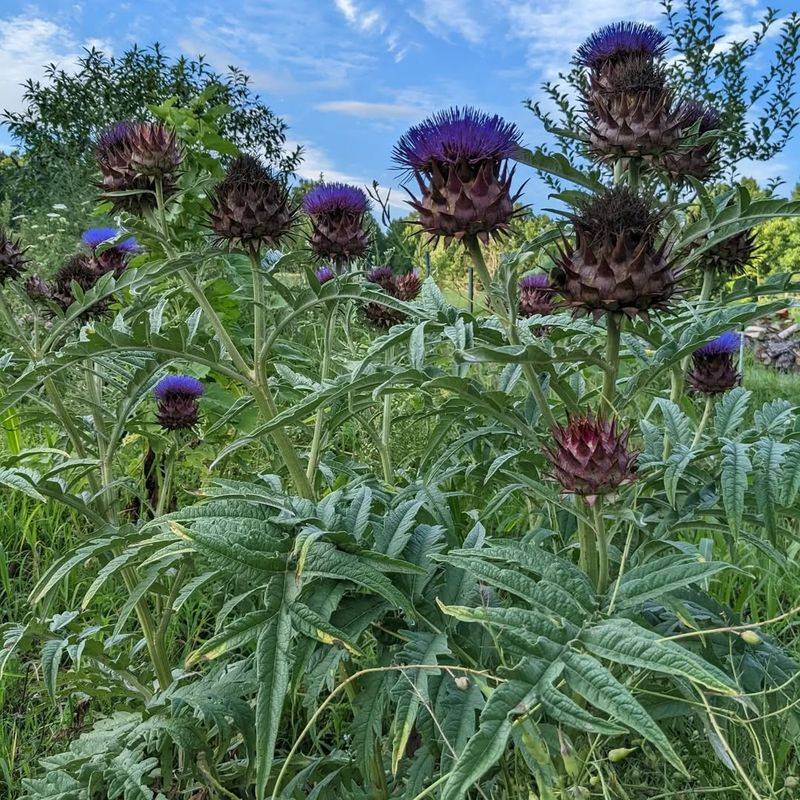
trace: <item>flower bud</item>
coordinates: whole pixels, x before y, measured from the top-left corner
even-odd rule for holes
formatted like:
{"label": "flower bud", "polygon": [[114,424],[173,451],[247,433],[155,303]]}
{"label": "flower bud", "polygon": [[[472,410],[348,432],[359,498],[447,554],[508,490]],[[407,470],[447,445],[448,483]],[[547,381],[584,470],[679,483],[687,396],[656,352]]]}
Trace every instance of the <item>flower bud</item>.
{"label": "flower bud", "polygon": [[20,241],[12,238],[4,229],[0,228],[0,287],[8,281],[17,279],[25,269],[26,260],[24,257],[25,249],[21,245]]}

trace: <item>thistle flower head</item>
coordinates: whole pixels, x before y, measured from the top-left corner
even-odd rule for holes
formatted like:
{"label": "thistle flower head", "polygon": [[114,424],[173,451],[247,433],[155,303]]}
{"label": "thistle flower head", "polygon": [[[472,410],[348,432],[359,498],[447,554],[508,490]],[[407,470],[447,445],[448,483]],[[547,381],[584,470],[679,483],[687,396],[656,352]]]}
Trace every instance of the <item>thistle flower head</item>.
{"label": "thistle flower head", "polygon": [[654,235],[663,218],[663,214],[659,211],[642,195],[624,186],[617,186],[579,201],[577,205],[577,214],[570,216],[575,226],[583,231],[591,243],[614,240],[622,233],[637,239]]}
{"label": "thistle flower head", "polygon": [[167,430],[191,429],[197,423],[199,416],[199,400],[204,392],[203,384],[194,377],[186,375],[168,375],[161,379],[156,385],[153,391],[158,407],[157,419],[162,427]]}
{"label": "thistle flower head", "polygon": [[646,315],[650,309],[663,309],[675,292],[682,272],[670,259],[671,244],[668,237],[657,243],[663,213],[657,210],[642,196],[624,187],[615,187],[578,203],[577,211],[571,215],[575,237],[574,244],[565,239],[553,278],[554,287],[576,312],[592,313],[596,318],[605,313],[623,313],[629,316]]}
{"label": "thistle flower head", "polygon": [[511,195],[512,170],[508,170],[507,161],[520,147],[521,134],[516,126],[495,115],[490,115],[470,107],[462,108],[455,107],[439,113],[408,130],[393,149],[393,161],[415,177],[421,191],[419,199],[411,193],[410,205],[420,214],[415,223],[435,241],[443,237],[447,246],[453,239],[478,238],[486,244],[492,236],[503,235],[515,213],[514,204],[520,194]]}
{"label": "thistle flower head", "polygon": [[315,274],[317,279],[321,285],[335,278],[335,273],[333,269],[329,266],[325,266],[318,269]]}
{"label": "thistle flower head", "polygon": [[721,123],[721,114],[717,109],[696,101],[687,101],[681,107],[681,111],[684,125],[687,129],[699,122],[699,133],[705,133],[712,130],[718,130]]}
{"label": "thistle flower head", "polygon": [[490,115],[471,107],[455,107],[439,112],[410,129],[400,138],[393,151],[393,159],[399,166],[413,171],[430,172],[435,168],[465,164],[477,164],[487,161],[499,161],[511,157],[520,146],[521,133],[517,127],[497,115]]}
{"label": "thistle flower head", "polygon": [[687,376],[689,385],[696,393],[710,395],[724,393],[740,383],[741,377],[734,365],[734,356],[741,346],[741,334],[733,331],[729,331],[696,349],[692,355],[692,365]]}
{"label": "thistle flower head", "polygon": [[[396,276],[389,267],[376,267],[367,274],[367,281],[378,286],[389,296],[405,302],[413,300],[418,296],[423,285],[416,272],[412,271]],[[401,311],[384,305],[379,302],[372,302],[364,305],[363,312],[368,322],[379,328],[389,328],[406,320],[406,315]]]}
{"label": "thistle flower head", "polygon": [[24,270],[27,261],[24,257],[26,249],[22,247],[20,241],[12,238],[4,229],[0,228],[0,287],[8,280],[16,280]]}
{"label": "thistle flower head", "polygon": [[578,65],[594,69],[599,69],[610,61],[634,55],[643,55],[652,58],[661,58],[666,54],[668,47],[667,38],[651,25],[627,21],[609,24],[592,33],[577,49],[575,61]]}
{"label": "thistle flower head", "polygon": [[202,382],[192,376],[177,374],[168,375],[159,380],[153,390],[153,393],[156,399],[163,400],[170,396],[175,394],[189,397],[198,398],[202,396],[205,390]]}
{"label": "thistle flower head", "polygon": [[519,304],[518,309],[520,317],[528,317],[536,315],[550,315],[554,309],[553,291],[549,276],[545,274],[531,274],[523,277],[519,282]]}
{"label": "thistle flower head", "polygon": [[322,183],[312,188],[303,199],[303,208],[306,213],[312,216],[324,215],[334,213],[365,214],[368,209],[369,202],[366,194],[361,188],[339,182]]}
{"label": "thistle flower head", "polygon": [[634,477],[637,455],[628,450],[629,430],[617,431],[616,422],[588,415],[584,417],[573,417],[563,426],[556,426],[552,432],[554,444],[544,450],[550,464],[552,476],[558,481],[566,492],[592,497],[613,490]]}
{"label": "thistle flower head", "polygon": [[250,155],[241,155],[232,162],[224,179],[214,190],[210,218],[211,226],[220,241],[226,242],[235,247],[259,249],[265,245],[277,248],[283,239],[290,234],[297,217],[298,209],[291,203],[287,187],[279,180],[256,158]]}
{"label": "thistle flower head", "polygon": [[308,244],[319,259],[332,259],[337,262],[348,261],[361,256],[367,251],[370,239],[365,226],[365,218],[369,208],[369,202],[366,194],[361,188],[337,182],[320,184],[311,189],[304,197],[302,207],[311,219],[312,231]]}
{"label": "thistle flower head", "polygon": [[85,231],[82,235],[82,243],[91,249],[95,249],[102,244],[115,238],[119,233],[118,229],[111,227],[100,227],[96,228],[91,228]]}
{"label": "thistle flower head", "polygon": [[367,282],[382,286],[387,284],[391,284],[394,278],[393,272],[390,267],[383,266],[373,268],[367,275]]}
{"label": "thistle flower head", "polygon": [[177,173],[184,158],[175,133],[159,122],[138,122],[124,121],[115,124],[98,137],[95,148],[95,156],[102,175],[102,181],[99,185],[105,199],[109,200],[116,210],[123,210],[132,213],[140,213],[155,206],[155,187],[160,184],[164,198],[168,197],[175,193]]}

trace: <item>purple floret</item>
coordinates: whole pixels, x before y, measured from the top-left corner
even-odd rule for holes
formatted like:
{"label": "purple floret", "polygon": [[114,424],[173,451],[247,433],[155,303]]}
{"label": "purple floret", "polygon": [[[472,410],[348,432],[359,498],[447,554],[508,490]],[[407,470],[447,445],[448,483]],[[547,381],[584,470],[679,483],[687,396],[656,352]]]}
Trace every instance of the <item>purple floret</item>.
{"label": "purple floret", "polygon": [[323,284],[335,278],[335,272],[328,266],[324,266],[316,271],[316,277],[320,284]]}
{"label": "purple floret", "polygon": [[378,285],[382,285],[387,282],[390,282],[393,278],[393,271],[388,267],[375,267],[366,276],[368,282]]}
{"label": "purple floret", "polygon": [[89,248],[94,249],[100,245],[116,237],[119,232],[116,228],[108,227],[90,228],[82,234],[82,242]]}
{"label": "purple floret", "polygon": [[741,333],[730,331],[724,333],[720,336],[695,350],[695,355],[704,356],[712,356],[726,354],[733,354],[739,350],[741,343]]}
{"label": "purple floret", "polygon": [[575,60],[579,65],[598,70],[605,63],[620,56],[637,55],[651,56],[655,58],[664,56],[668,48],[666,37],[653,26],[641,23],[627,22],[619,22],[604,26],[591,34],[577,50]]}
{"label": "purple floret", "polygon": [[499,160],[511,157],[520,146],[521,133],[517,127],[497,115],[490,115],[471,107],[454,107],[440,112],[409,129],[400,139],[393,150],[393,160],[401,167],[417,171],[429,170],[434,164],[452,165],[463,162],[475,163],[490,160]]}
{"label": "purple floret", "polygon": [[306,213],[313,216],[339,211],[355,214],[364,214],[368,208],[368,199],[364,191],[357,187],[337,182],[320,184],[309,191],[303,199],[303,208]]}
{"label": "purple floret", "polygon": [[134,123],[127,121],[121,121],[113,125],[101,133],[97,141],[97,145],[100,150],[105,150],[116,145],[130,135],[133,129]]}
{"label": "purple floret", "polygon": [[131,236],[116,245],[116,249],[122,252],[131,254],[140,252],[142,248],[135,236]]}
{"label": "purple floret", "polygon": [[549,288],[550,284],[548,275],[544,274],[532,274],[524,277],[520,280],[519,285],[520,289],[544,289]]}
{"label": "purple floret", "polygon": [[156,385],[153,391],[154,396],[159,400],[163,400],[171,396],[181,396],[198,398],[204,394],[204,386],[199,380],[191,376],[185,375],[168,375],[161,379]]}

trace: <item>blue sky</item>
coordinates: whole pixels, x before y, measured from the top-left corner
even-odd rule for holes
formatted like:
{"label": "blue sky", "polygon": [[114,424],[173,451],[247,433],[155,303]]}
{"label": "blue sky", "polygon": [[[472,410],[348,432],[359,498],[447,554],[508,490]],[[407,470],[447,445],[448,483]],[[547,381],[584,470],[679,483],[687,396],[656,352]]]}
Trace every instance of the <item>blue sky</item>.
{"label": "blue sky", "polygon": [[[234,63],[252,74],[254,87],[290,125],[290,142],[304,145],[306,156],[301,175],[366,183],[376,178],[383,186],[395,187],[394,200],[399,204],[401,197],[390,161],[391,148],[399,135],[411,124],[440,107],[470,103],[519,123],[529,147],[543,142],[544,134],[522,102],[525,98],[541,99],[540,84],[566,67],[577,44],[596,27],[619,18],[661,23],[659,0],[311,0],[138,0],[131,2],[41,0],[35,4],[0,0],[0,107],[19,107],[21,80],[41,75],[41,64],[54,61],[69,69],[81,47],[91,43],[117,54],[134,42],[143,45],[159,40],[170,52],[203,53],[217,69]],[[761,0],[722,0],[724,33],[730,38],[742,38],[752,29],[763,6]],[[800,146],[797,137],[790,148],[768,164],[743,165],[743,172],[763,181],[781,175],[791,187],[800,176]],[[546,205],[546,191],[533,180],[526,198],[536,206]],[[0,145],[8,145],[8,135],[0,128]]]}

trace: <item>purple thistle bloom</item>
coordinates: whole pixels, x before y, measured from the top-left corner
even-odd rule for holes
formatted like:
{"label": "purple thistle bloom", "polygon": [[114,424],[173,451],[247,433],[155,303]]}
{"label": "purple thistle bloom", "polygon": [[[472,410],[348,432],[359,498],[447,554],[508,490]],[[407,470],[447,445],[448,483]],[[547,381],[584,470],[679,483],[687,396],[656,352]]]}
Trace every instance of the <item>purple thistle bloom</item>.
{"label": "purple thistle bloom", "polygon": [[113,147],[129,136],[133,129],[134,124],[130,121],[120,121],[103,131],[98,138],[97,143],[98,149],[103,150]]}
{"label": "purple thistle bloom", "polygon": [[383,285],[388,282],[392,281],[394,275],[390,267],[376,267],[367,274],[367,281],[374,284]]}
{"label": "purple thistle bloom", "polygon": [[194,398],[198,398],[204,394],[204,387],[201,381],[191,376],[185,375],[167,375],[158,382],[153,391],[154,396],[159,400],[167,399],[171,395],[181,395]]}
{"label": "purple thistle bloom", "polygon": [[717,338],[701,346],[694,351],[694,355],[705,356],[729,355],[738,351],[741,344],[741,334],[733,331],[727,331]]}
{"label": "purple thistle bloom", "polygon": [[545,274],[532,274],[524,277],[519,281],[519,288],[525,290],[547,289],[550,285],[549,280],[549,276]]}
{"label": "purple thistle bloom", "polygon": [[124,253],[132,254],[141,252],[142,248],[135,236],[131,236],[116,245],[116,249]]}
{"label": "purple thistle bloom", "polygon": [[597,30],[586,39],[576,52],[576,64],[598,70],[607,62],[620,56],[641,55],[659,58],[666,54],[668,47],[667,38],[653,26],[641,23],[627,22],[620,22],[607,25]]}
{"label": "purple thistle bloom", "polygon": [[356,214],[365,214],[368,208],[368,199],[364,191],[357,187],[337,182],[320,184],[310,190],[303,199],[303,209],[310,215],[314,216],[338,211]]}
{"label": "purple thistle bloom", "polygon": [[82,236],[83,244],[90,248],[95,249],[100,245],[116,237],[120,233],[116,228],[108,227],[101,227],[97,228],[92,228],[85,231]]}
{"label": "purple thistle bloom", "polygon": [[439,112],[408,130],[399,140],[393,151],[393,159],[399,166],[415,171],[429,171],[433,165],[453,165],[464,162],[472,164],[488,161],[497,161],[511,157],[520,146],[521,134],[516,125],[507,122],[497,115],[490,115],[471,107],[455,107]]}
{"label": "purple thistle bloom", "polygon": [[316,271],[315,275],[320,284],[323,284],[335,278],[335,273],[332,268],[328,266],[324,266]]}
{"label": "purple thistle bloom", "polygon": [[186,375],[167,375],[158,382],[153,391],[158,406],[157,419],[163,429],[168,430],[184,430],[192,428],[197,422],[199,418],[199,398],[204,394],[204,388],[202,383],[194,377]]}

